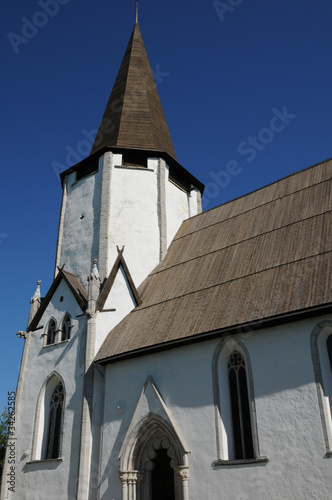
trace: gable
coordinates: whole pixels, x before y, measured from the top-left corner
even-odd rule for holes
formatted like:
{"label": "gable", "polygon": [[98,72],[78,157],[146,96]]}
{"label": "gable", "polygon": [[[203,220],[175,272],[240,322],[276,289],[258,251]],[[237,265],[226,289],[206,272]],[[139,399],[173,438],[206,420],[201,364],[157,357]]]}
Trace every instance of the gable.
{"label": "gable", "polygon": [[56,310],[58,310],[71,313],[76,311],[76,315],[82,314],[85,310],[87,305],[87,295],[79,280],[76,276],[61,269],[51,286],[46,296],[42,301],[38,310],[28,327],[27,332],[37,330],[45,312],[48,316],[52,316],[51,311],[56,306]]}
{"label": "gable", "polygon": [[120,265],[112,286],[107,296],[101,311],[111,311],[115,309],[124,308],[127,312],[136,307],[137,303],[133,294],[125,272],[121,263]]}
{"label": "gable", "polygon": [[[139,295],[128,268],[123,255],[124,247],[121,250],[117,247],[118,254],[108,278],[105,283],[96,304],[96,311],[111,311],[120,306],[120,307],[124,305],[123,301],[125,298],[127,312],[141,303]],[[133,306],[127,309],[129,303]]]}
{"label": "gable", "polygon": [[145,383],[130,424],[122,445],[119,455],[122,469],[123,470],[128,447],[132,447],[133,443],[138,439],[140,431],[147,424],[145,423],[152,419],[162,422],[174,435],[179,443],[184,453],[189,453],[188,449],[179,433],[177,427],[174,423],[169,411],[156,387],[152,377],[149,376]]}

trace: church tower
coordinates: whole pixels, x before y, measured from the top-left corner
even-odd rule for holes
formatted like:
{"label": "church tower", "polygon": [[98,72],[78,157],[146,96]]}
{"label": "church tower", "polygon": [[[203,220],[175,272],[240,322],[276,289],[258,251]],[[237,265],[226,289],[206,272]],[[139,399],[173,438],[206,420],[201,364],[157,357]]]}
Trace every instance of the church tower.
{"label": "church tower", "polygon": [[107,278],[117,257],[117,246],[126,248],[124,254],[135,284],[139,285],[146,276],[162,259],[181,222],[185,219],[200,212],[202,184],[178,163],[145,49],[139,26],[136,22],[89,157],[61,174],[63,189],[63,198],[59,229],[56,263],[56,270],[64,265],[66,270],[77,275],[85,287],[92,259],[97,259],[101,281]]}
{"label": "church tower", "polygon": [[103,405],[103,373],[93,365],[94,357],[108,334],[131,310],[140,304],[139,285],[162,260],[169,245],[183,220],[200,212],[203,185],[178,163],[147,56],[137,19],[89,157],[60,174],[63,191],[57,242],[54,282],[44,298],[40,297],[40,281],[32,299],[27,332],[19,332],[25,343],[16,399],[18,414],[16,430],[19,436],[16,453],[20,460],[17,469],[16,492],[11,492],[4,485],[1,497],[29,500],[66,498],[84,500],[97,497],[92,479],[98,468],[99,430]]}

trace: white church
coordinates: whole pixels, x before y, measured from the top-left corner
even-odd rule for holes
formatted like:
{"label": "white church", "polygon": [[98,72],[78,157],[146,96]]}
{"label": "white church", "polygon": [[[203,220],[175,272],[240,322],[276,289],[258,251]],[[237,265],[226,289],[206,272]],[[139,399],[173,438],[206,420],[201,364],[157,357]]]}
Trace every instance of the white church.
{"label": "white church", "polygon": [[202,183],[178,163],[149,64],[138,23],[136,22],[89,157],[60,174],[63,191],[57,242],[54,282],[44,298],[40,297],[40,282],[32,299],[27,331],[19,333],[25,342],[17,392],[15,493],[5,479],[10,472],[7,459],[1,495],[2,500],[329,500],[332,495],[332,161],[320,163],[235,200],[201,214]]}

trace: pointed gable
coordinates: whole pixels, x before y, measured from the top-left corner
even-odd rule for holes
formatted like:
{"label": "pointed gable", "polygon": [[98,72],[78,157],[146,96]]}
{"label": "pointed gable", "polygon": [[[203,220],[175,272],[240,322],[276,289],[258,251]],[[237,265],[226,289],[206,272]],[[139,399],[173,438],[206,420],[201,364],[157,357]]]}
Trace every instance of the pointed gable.
{"label": "pointed gable", "polygon": [[164,151],[176,160],[174,149],[155,83],[146,52],[140,29],[136,22],[110,97],[107,105],[94,143],[90,155],[106,147],[120,147],[149,150]]}
{"label": "pointed gable", "polygon": [[63,268],[59,270],[58,274],[54,280],[46,296],[42,301],[40,307],[28,326],[28,332],[33,331],[36,329],[45,311],[62,280],[66,283],[73,294],[81,309],[85,311],[87,304],[87,296],[85,291],[78,277],[73,274],[63,270]]}
{"label": "pointed gable", "polygon": [[[177,426],[174,422],[172,417],[151,376],[149,376],[145,383],[138,402],[129,427],[125,437],[119,455],[120,467],[123,471],[128,465],[128,456],[133,448],[137,445],[140,439],[140,431],[146,426],[147,422],[155,420],[164,424],[171,432],[172,437],[176,439],[174,444],[177,444],[181,455],[190,453],[187,446],[179,432]],[[156,437],[156,427],[152,426],[152,436]],[[148,432],[145,432],[145,441],[148,441]]]}
{"label": "pointed gable", "polygon": [[108,308],[107,304],[112,302],[112,297],[111,293],[114,286],[117,278],[120,275],[119,271],[122,271],[122,277],[125,282],[127,288],[132,297],[133,307],[141,304],[140,298],[126,263],[123,254],[124,248],[123,246],[122,250],[117,249],[118,251],[118,255],[109,276],[104,285],[96,304],[96,311],[102,311]]}

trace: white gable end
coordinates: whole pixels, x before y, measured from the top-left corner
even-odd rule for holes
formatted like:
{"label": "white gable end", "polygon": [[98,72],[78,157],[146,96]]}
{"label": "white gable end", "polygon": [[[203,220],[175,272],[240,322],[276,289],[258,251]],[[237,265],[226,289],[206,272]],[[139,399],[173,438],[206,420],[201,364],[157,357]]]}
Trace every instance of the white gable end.
{"label": "white gable end", "polygon": [[126,276],[122,265],[120,264],[115,280],[104,305],[103,310],[109,310],[114,309],[123,317],[131,311],[137,305]]}
{"label": "white gable end", "polygon": [[176,427],[168,410],[151,377],[148,378],[144,386],[130,425],[119,456],[120,460],[125,455],[125,451],[131,440],[135,438],[145,420],[152,416],[157,416],[167,424],[173,431],[176,435],[186,453],[189,453],[187,448]]}
{"label": "white gable end", "polygon": [[62,318],[65,313],[69,313],[73,318],[82,315],[83,312],[74,295],[65,281],[62,279],[59,285],[55,291],[46,308],[38,324],[38,328],[45,326],[49,319],[53,317],[58,324]]}
{"label": "white gable end", "polygon": [[95,352],[97,352],[108,334],[129,312],[137,306],[137,304],[124,269],[121,263],[120,263],[113,283],[105,301],[97,317],[97,327]]}

